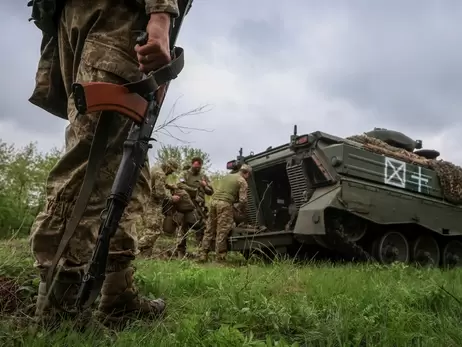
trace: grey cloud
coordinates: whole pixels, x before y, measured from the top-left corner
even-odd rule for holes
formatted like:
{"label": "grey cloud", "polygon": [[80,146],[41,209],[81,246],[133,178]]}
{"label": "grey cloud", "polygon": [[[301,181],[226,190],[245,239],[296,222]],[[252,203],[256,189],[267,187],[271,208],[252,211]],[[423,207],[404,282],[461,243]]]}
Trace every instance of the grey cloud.
{"label": "grey cloud", "polygon": [[[284,105],[288,111],[281,113],[286,95],[292,93],[290,85],[281,85],[281,96],[279,100],[262,98],[266,85],[262,83],[253,91],[259,98],[248,95],[248,105],[238,105],[233,99],[217,101],[213,110],[202,118],[203,122],[211,125],[215,130],[211,133],[193,133],[187,136],[187,140],[211,153],[217,167],[222,167],[227,160],[233,158],[241,146],[247,151],[259,151],[269,146],[287,142],[293,123],[298,123],[300,129],[319,130],[344,135],[348,132],[360,132],[369,130],[374,126],[382,126],[401,130],[416,138],[426,139],[444,133],[455,138],[462,132],[462,126],[459,113],[462,108],[462,48],[462,33],[459,29],[462,18],[462,2],[455,0],[436,2],[412,0],[404,1],[335,0],[323,2],[311,0],[291,0],[289,6],[275,0],[261,2],[244,0],[195,0],[178,42],[185,48],[186,70],[192,70],[196,67],[187,63],[193,52],[202,59],[204,64],[214,65],[238,74],[242,86],[259,79],[262,75],[275,71],[284,72],[291,68],[297,69],[299,80],[306,81],[306,99],[312,100],[314,94],[324,99],[319,103],[344,101],[350,110],[321,107],[319,111],[301,97],[299,101]],[[14,28],[20,28],[15,35],[0,37],[1,44],[13,53],[0,56],[1,120],[7,118],[18,126],[31,132],[46,134],[61,139],[64,122],[29,104],[27,100],[32,90],[38,56],[40,33],[33,24],[27,22],[30,12],[25,5],[10,1],[0,5],[0,16],[3,32],[10,32]],[[170,107],[183,89],[183,85],[205,88],[201,80],[187,81],[180,76],[171,87],[162,117],[166,116]],[[237,48],[236,56],[229,57],[225,63],[219,61],[213,50],[217,41]],[[459,160],[457,140],[445,142],[444,150],[452,153],[444,156]],[[210,100],[190,100],[181,106],[185,109],[191,109]],[[232,128],[232,120],[238,115],[251,123],[251,127],[239,124]],[[172,139],[164,137],[160,141],[175,143]],[[185,125],[195,125],[195,120],[185,121]],[[236,94],[245,92],[235,89]]]}
{"label": "grey cloud", "polygon": [[63,127],[64,121],[52,116],[28,102],[34,86],[35,74],[38,62],[41,36],[40,32],[33,23],[27,21],[30,16],[30,9],[23,4],[15,2],[1,4],[0,15],[2,32],[5,33],[0,37],[1,45],[5,50],[0,57],[0,72],[2,77],[0,81],[0,89],[1,93],[0,100],[2,107],[0,113],[0,120],[9,120],[22,129],[42,134],[59,133]]}
{"label": "grey cloud", "polygon": [[251,54],[263,60],[269,55],[274,55],[286,50],[290,42],[286,39],[284,23],[283,19],[278,15],[274,15],[266,19],[256,19],[247,18],[237,22],[232,28],[230,32],[230,38],[233,43],[241,47],[247,54]]}
{"label": "grey cloud", "polygon": [[401,127],[427,135],[452,127],[462,125],[458,119],[462,104],[462,100],[459,96],[462,91],[462,50],[459,44],[462,40],[462,32],[458,29],[462,16],[462,2],[441,2],[435,5],[430,2],[401,1],[398,8],[397,2],[362,2],[360,6],[348,6],[347,13],[351,25],[347,34],[348,39],[339,50],[340,67],[323,73],[318,76],[318,83],[325,93],[334,97],[345,98],[361,109],[370,110],[377,120],[395,127]]}

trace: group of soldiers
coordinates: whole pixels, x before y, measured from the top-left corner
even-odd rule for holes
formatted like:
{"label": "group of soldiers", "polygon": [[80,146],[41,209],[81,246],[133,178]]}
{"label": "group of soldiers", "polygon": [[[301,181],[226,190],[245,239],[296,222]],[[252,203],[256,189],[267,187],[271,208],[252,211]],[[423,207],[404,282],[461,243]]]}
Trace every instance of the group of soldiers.
{"label": "group of soldiers", "polygon": [[[209,177],[202,171],[203,161],[201,157],[193,157],[190,165],[183,167],[176,184],[167,183],[167,177],[180,169],[177,160],[169,159],[159,165],[154,166],[151,171],[151,199],[147,212],[143,217],[142,235],[139,240],[139,251],[146,256],[150,256],[157,239],[163,234],[171,235],[176,233],[176,242],[174,255],[181,259],[187,256],[187,239],[190,232],[194,233],[196,242],[199,247],[199,261],[203,262],[207,261],[209,252],[214,246],[217,261],[225,261],[227,252],[228,237],[236,218],[245,212],[247,200],[247,179],[251,172],[251,168],[245,164],[239,169],[231,172],[218,182],[215,190],[212,186]],[[206,206],[206,196],[211,196],[210,209]]]}

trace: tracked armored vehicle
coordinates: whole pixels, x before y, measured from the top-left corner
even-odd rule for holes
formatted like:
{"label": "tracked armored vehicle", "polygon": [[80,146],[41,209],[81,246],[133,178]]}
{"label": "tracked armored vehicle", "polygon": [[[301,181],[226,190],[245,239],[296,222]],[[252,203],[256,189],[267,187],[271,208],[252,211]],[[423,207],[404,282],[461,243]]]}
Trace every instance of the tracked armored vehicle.
{"label": "tracked armored vehicle", "polygon": [[400,132],[377,128],[363,135],[341,138],[318,131],[298,136],[296,125],[289,143],[254,154],[242,156],[242,148],[236,159],[227,163],[227,169],[235,170],[243,163],[251,164],[253,171],[249,181],[247,213],[244,220],[233,228],[229,241],[229,250],[242,252],[246,257],[255,252],[268,256],[280,254],[296,257],[304,254],[309,256],[314,251],[350,259],[374,260],[384,264],[395,262],[416,263],[425,266],[453,267],[462,265],[462,169],[454,164],[438,159],[439,152],[422,149],[422,140],[415,141]]}

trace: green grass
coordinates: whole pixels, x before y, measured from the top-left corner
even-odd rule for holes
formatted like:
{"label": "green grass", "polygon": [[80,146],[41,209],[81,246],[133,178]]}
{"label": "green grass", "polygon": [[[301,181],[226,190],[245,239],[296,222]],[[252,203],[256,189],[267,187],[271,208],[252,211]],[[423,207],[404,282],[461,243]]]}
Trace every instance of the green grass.
{"label": "green grass", "polygon": [[[137,264],[137,279],[140,290],[148,295],[165,297],[168,303],[168,315],[160,321],[137,323],[122,332],[109,336],[89,333],[77,333],[66,329],[56,333],[41,332],[36,337],[26,329],[16,327],[12,318],[4,318],[0,323],[0,346],[108,346],[313,346],[462,346],[462,305],[440,287],[442,286],[455,297],[462,297],[462,272],[458,270],[447,271],[418,269],[399,265],[388,267],[356,265],[335,266],[328,264],[295,265],[282,261],[272,265],[255,264],[222,266],[212,264],[200,265],[190,261],[171,261],[139,260]],[[16,241],[0,245],[0,276],[15,276],[29,289],[34,286],[32,263],[26,243]]]}

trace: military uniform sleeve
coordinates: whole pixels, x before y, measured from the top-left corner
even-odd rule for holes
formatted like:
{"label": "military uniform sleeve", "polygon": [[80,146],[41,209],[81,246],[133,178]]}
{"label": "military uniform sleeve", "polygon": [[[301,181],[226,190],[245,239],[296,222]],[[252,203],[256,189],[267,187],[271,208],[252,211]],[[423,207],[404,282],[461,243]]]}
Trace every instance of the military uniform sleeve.
{"label": "military uniform sleeve", "polygon": [[247,189],[248,185],[245,179],[244,178],[240,178],[239,181],[239,191],[238,196],[239,202],[240,204],[244,204],[247,203]]}
{"label": "military uniform sleeve", "polygon": [[155,172],[152,177],[153,178],[152,187],[152,198],[156,201],[160,202],[166,198],[168,198],[167,193],[166,186],[165,188],[166,181],[165,176],[157,172]]}
{"label": "military uniform sleeve", "polygon": [[152,13],[170,13],[173,18],[177,18],[179,14],[178,4],[178,0],[145,0],[145,8],[146,12],[148,15]]}
{"label": "military uniform sleeve", "polygon": [[204,187],[204,190],[205,194],[210,196],[213,195],[214,191],[213,186],[212,188],[210,180],[207,175],[203,175],[203,180],[205,180],[206,181],[208,185]]}
{"label": "military uniform sleeve", "polygon": [[187,171],[184,171],[180,174],[179,179],[178,188],[186,191],[189,193],[193,193],[194,195],[197,191],[197,189],[186,184],[187,180]]}

